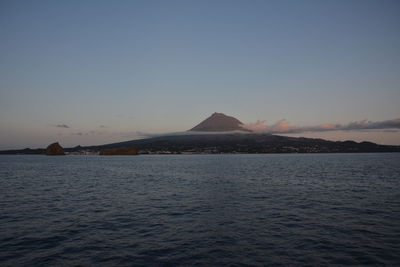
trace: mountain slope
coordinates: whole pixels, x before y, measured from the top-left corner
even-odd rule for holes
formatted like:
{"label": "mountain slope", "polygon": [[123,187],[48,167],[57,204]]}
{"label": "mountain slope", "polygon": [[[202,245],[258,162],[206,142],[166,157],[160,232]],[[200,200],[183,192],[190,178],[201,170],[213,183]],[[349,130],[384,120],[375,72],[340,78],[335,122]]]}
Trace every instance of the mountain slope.
{"label": "mountain slope", "polygon": [[[155,137],[151,138],[94,146],[65,148],[65,152],[73,152],[82,153],[89,151],[96,153],[103,149],[124,148],[135,147],[139,149],[140,153],[224,153],[336,153],[340,152],[344,153],[373,152],[400,152],[400,146],[394,146],[380,145],[368,142],[363,142],[359,143],[352,141],[330,141],[321,139],[289,137],[267,134],[241,133],[232,133],[228,134],[203,134]],[[16,150],[0,151],[0,154],[42,154],[46,151],[43,149],[25,149],[23,150]]]}
{"label": "mountain slope", "polygon": [[86,149],[97,151],[108,148],[127,147],[137,147],[141,153],[158,153],[162,152],[181,153],[189,152],[190,153],[310,153],[365,152],[400,152],[400,146],[389,146],[366,142],[359,143],[352,141],[337,142],[320,139],[290,137],[267,134],[239,133],[233,133],[229,134],[205,134],[191,135],[169,136],[156,137],[104,145],[100,146],[86,147]]}
{"label": "mountain slope", "polygon": [[249,131],[242,127],[243,123],[234,117],[228,116],[222,113],[215,113],[188,131],[197,131],[212,132],[216,132],[237,131],[237,130],[244,131]]}

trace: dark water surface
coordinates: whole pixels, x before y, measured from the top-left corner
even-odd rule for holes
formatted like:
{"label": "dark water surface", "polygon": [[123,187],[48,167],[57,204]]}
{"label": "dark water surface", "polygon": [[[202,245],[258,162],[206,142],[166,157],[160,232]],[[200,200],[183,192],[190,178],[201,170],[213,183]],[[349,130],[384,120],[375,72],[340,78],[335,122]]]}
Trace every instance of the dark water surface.
{"label": "dark water surface", "polygon": [[230,265],[343,265],[347,264],[400,266],[400,153],[372,154],[238,155],[188,155],[110,156],[73,156],[57,157],[35,156],[0,156],[0,266],[91,266]]}

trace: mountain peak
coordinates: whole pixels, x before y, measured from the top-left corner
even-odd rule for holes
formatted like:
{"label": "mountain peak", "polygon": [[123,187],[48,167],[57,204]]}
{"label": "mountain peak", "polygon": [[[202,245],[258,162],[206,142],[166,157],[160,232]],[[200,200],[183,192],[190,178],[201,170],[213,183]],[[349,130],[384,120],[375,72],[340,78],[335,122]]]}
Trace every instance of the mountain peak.
{"label": "mountain peak", "polygon": [[225,115],[226,114],[214,112],[211,116],[206,119],[188,131],[193,131],[216,132],[222,132],[239,130],[244,131],[248,131],[242,127],[243,123],[237,119],[233,117]]}

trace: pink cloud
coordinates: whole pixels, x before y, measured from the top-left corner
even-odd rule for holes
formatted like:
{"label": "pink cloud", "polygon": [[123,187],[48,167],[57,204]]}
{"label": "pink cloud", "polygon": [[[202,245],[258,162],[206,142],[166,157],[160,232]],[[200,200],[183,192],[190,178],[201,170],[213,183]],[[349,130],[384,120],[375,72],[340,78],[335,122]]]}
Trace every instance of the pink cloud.
{"label": "pink cloud", "polygon": [[347,124],[338,124],[326,123],[313,126],[292,126],[287,120],[283,119],[271,125],[267,125],[265,120],[255,122],[243,125],[242,127],[248,130],[255,132],[278,133],[293,133],[314,132],[331,131],[340,130],[344,131],[361,130],[384,129],[400,129],[400,119],[373,122],[373,121],[364,120],[351,122]]}

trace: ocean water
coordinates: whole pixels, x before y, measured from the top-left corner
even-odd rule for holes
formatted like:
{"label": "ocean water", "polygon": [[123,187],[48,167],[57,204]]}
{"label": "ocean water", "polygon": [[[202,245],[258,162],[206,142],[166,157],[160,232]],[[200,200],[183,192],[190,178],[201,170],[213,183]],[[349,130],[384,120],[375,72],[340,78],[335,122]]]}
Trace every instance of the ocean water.
{"label": "ocean water", "polygon": [[131,156],[73,156],[57,157],[35,156],[0,156],[0,266],[205,266],[280,265],[284,266],[363,265],[400,266],[400,153],[371,154],[286,154],[264,155],[163,155]]}

